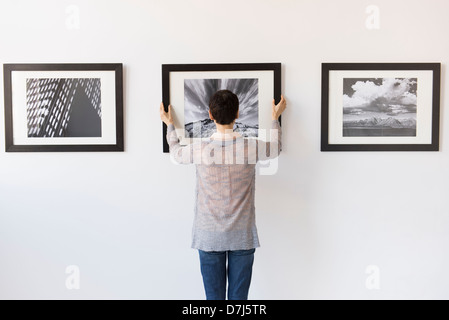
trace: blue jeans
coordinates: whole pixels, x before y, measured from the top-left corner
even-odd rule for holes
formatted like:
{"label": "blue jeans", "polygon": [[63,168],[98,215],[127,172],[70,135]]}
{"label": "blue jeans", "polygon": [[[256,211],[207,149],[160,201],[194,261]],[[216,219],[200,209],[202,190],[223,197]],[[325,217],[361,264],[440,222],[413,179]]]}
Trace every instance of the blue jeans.
{"label": "blue jeans", "polygon": [[[208,252],[199,250],[201,270],[207,300],[226,300],[226,279],[228,276],[228,300],[247,300],[251,279],[255,248],[248,250],[229,251],[215,252]],[[228,260],[228,264],[226,268],[226,257]]]}

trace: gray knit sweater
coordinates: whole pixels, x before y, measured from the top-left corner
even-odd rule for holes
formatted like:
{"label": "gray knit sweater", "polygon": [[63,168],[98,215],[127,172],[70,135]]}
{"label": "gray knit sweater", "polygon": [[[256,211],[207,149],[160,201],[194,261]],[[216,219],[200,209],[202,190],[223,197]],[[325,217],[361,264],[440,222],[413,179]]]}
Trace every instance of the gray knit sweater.
{"label": "gray knit sweater", "polygon": [[196,164],[196,183],[195,214],[193,228],[192,248],[207,251],[247,250],[259,247],[259,243],[255,220],[255,166],[258,161],[273,159],[278,156],[281,149],[281,129],[278,121],[273,121],[268,143],[260,140],[243,138],[237,133],[223,135],[216,133],[210,138],[185,146],[180,145],[173,125],[168,125],[167,138],[170,148],[170,156],[177,164]]}

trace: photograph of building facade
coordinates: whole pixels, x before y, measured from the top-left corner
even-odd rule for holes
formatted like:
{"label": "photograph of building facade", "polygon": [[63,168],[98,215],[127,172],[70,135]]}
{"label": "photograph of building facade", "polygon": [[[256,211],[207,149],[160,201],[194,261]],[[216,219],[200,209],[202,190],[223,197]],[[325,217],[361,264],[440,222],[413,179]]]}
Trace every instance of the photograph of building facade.
{"label": "photograph of building facade", "polygon": [[101,137],[101,80],[97,78],[56,78],[54,79],[27,79],[26,91],[27,101],[27,119],[28,137]]}

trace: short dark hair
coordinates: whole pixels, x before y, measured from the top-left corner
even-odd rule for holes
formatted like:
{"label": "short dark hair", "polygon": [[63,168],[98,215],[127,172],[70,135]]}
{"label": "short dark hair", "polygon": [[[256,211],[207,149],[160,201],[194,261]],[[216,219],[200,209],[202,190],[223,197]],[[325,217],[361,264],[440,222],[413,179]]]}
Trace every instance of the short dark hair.
{"label": "short dark hair", "polygon": [[224,125],[231,124],[237,117],[237,113],[239,109],[239,101],[237,96],[232,92],[228,90],[220,90],[215,93],[211,98],[209,104],[210,111],[213,117],[218,124]]}

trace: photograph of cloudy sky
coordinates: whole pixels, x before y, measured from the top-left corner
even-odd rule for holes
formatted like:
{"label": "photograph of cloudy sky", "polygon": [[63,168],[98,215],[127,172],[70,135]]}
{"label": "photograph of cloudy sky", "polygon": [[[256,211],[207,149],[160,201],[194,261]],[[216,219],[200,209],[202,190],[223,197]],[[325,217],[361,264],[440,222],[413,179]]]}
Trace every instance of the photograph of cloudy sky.
{"label": "photograph of cloudy sky", "polygon": [[215,131],[215,125],[213,121],[209,119],[209,100],[215,92],[226,89],[231,91],[237,95],[239,99],[239,117],[236,121],[234,129],[245,137],[258,137],[258,130],[259,126],[258,111],[259,104],[258,97],[258,79],[184,79],[184,121],[186,137],[195,138],[209,138]]}
{"label": "photograph of cloudy sky", "polygon": [[416,137],[417,111],[417,78],[345,78],[343,81],[343,136],[348,137],[392,136],[407,136]]}

